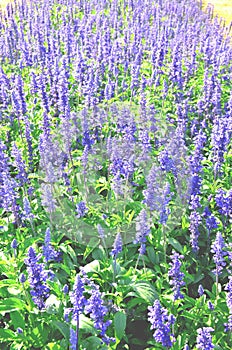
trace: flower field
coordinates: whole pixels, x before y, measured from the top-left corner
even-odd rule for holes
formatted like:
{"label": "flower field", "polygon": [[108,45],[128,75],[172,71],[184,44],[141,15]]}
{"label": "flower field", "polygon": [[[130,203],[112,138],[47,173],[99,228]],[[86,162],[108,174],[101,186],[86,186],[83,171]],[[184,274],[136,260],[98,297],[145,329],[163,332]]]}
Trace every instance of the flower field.
{"label": "flower field", "polygon": [[0,15],[0,288],[0,350],[98,350],[149,350],[191,350],[232,350],[232,178],[231,174],[232,160],[231,142],[232,126],[232,47],[229,27],[223,26],[217,18],[213,19],[212,7],[202,12],[202,3],[192,0],[33,0],[10,3]]}

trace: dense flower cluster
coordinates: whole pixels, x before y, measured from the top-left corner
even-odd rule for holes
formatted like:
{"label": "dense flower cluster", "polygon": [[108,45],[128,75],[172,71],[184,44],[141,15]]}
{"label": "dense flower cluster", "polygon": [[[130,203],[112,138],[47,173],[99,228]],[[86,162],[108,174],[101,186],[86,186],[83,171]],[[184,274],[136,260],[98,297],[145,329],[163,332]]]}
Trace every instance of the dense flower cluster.
{"label": "dense flower cluster", "polygon": [[219,208],[219,212],[224,215],[228,217],[232,214],[232,190],[227,191],[227,192],[222,189],[218,189],[218,190],[215,197],[216,203]]}
{"label": "dense flower cluster", "polygon": [[162,346],[169,348],[172,347],[172,346],[175,341],[174,335],[172,333],[171,327],[175,322],[175,317],[172,315],[168,315],[168,311],[164,308],[160,304],[159,300],[156,300],[153,306],[148,307],[149,312],[148,313],[148,320],[151,324],[151,329],[154,329],[155,331],[153,335],[154,339],[158,342],[162,344]]}
{"label": "dense flower cluster", "polygon": [[80,202],[76,205],[77,217],[80,218],[84,216],[86,216],[84,215],[88,212],[88,208],[86,206],[85,202],[82,201]]}
{"label": "dense flower cluster", "polygon": [[144,252],[145,248],[146,238],[147,236],[150,232],[150,228],[147,216],[146,210],[144,209],[143,209],[138,216],[136,222],[136,236],[134,242],[135,244],[139,243],[140,245],[141,254]]}
{"label": "dense flower cluster", "polygon": [[91,295],[86,306],[85,307],[85,312],[90,314],[91,319],[94,321],[94,327],[98,330],[100,331],[100,335],[102,339],[103,342],[108,345],[112,341],[114,341],[114,338],[109,338],[106,334],[107,329],[113,321],[109,320],[105,321],[105,317],[108,312],[108,311],[107,307],[103,305],[103,302],[101,293],[98,286],[94,285],[94,286],[91,292]]}
{"label": "dense flower cluster", "polygon": [[77,275],[75,279],[75,282],[73,287],[73,291],[71,292],[70,299],[72,303],[73,307],[72,311],[72,318],[74,321],[78,321],[80,313],[83,312],[84,308],[87,303],[87,300],[84,294],[85,289],[84,284],[80,275]]}
{"label": "dense flower cluster", "polygon": [[216,238],[211,247],[211,251],[214,255],[213,254],[213,259],[216,265],[216,269],[213,271],[218,275],[220,275],[222,271],[224,266],[226,265],[225,258],[224,258],[227,254],[225,250],[224,251],[225,245],[225,243],[221,233],[219,231],[216,236]]}
{"label": "dense flower cluster", "polygon": [[49,277],[49,273],[45,269],[45,268],[44,264],[40,263],[39,262],[39,261],[41,257],[40,255],[36,255],[36,253],[33,247],[29,247],[28,251],[28,255],[25,261],[26,267],[27,265],[28,279],[30,284],[32,299],[39,309],[42,310],[45,306],[45,302],[48,297],[49,297],[50,291],[50,290],[46,283]]}
{"label": "dense flower cluster", "polygon": [[185,274],[180,271],[181,265],[181,261],[179,260],[184,258],[184,256],[176,252],[174,252],[170,257],[172,260],[170,264],[171,267],[168,273],[168,275],[170,278],[170,285],[174,286],[173,287],[174,295],[174,300],[176,300],[184,298],[184,295],[180,292],[180,288],[185,285],[185,282],[183,281],[184,275]]}
{"label": "dense flower cluster", "polygon": [[51,235],[50,228],[47,228],[45,234],[45,238],[43,248],[43,255],[45,259],[46,262],[48,262],[52,260],[59,261],[61,260],[61,253],[54,250],[54,249],[51,245]]}
{"label": "dense flower cluster", "polygon": [[[78,349],[78,341],[83,349],[110,347],[111,338],[106,334],[116,334],[116,347],[170,347],[180,348],[212,349],[217,346],[230,350],[229,335],[223,331],[222,322],[226,322],[225,331],[232,331],[232,284],[231,279],[232,261],[230,228],[232,213],[232,191],[229,187],[230,174],[232,119],[231,64],[232,53],[230,28],[214,16],[210,6],[202,12],[202,1],[192,0],[10,0],[5,12],[0,10],[0,256],[0,301],[1,317],[0,347],[19,349],[56,347]],[[140,339],[137,323],[149,334],[147,321],[144,317],[144,305],[155,300],[154,305],[149,307],[149,321],[154,332],[154,339]],[[213,339],[211,335],[212,328],[199,328],[196,340],[191,334],[191,324],[199,325],[206,324],[215,327]],[[37,309],[31,310],[27,306],[28,289]],[[52,244],[50,228],[64,259]],[[77,270],[82,272],[76,276],[72,289],[70,282]],[[216,290],[211,272],[215,268]],[[225,294],[228,311],[221,300]],[[23,264],[25,251],[29,246],[28,255]],[[222,287],[220,292],[219,278],[222,274]],[[183,254],[171,253],[172,248]],[[143,265],[138,265],[142,254]],[[35,243],[41,254],[34,250]],[[45,270],[50,265],[53,271]],[[60,315],[64,309],[64,320]]]}
{"label": "dense flower cluster", "polygon": [[197,341],[196,348],[202,350],[209,350],[214,349],[214,346],[212,342],[212,337],[210,333],[214,331],[214,329],[210,327],[204,327],[197,330]]}

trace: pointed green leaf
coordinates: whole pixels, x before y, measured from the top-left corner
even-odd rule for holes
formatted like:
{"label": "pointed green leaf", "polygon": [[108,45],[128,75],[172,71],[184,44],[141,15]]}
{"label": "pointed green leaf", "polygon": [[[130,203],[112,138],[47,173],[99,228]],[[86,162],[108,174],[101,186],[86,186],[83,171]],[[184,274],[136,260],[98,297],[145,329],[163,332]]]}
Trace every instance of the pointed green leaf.
{"label": "pointed green leaf", "polygon": [[126,314],[124,312],[118,311],[114,316],[114,320],[115,334],[115,338],[120,341],[123,337],[125,333],[126,323]]}

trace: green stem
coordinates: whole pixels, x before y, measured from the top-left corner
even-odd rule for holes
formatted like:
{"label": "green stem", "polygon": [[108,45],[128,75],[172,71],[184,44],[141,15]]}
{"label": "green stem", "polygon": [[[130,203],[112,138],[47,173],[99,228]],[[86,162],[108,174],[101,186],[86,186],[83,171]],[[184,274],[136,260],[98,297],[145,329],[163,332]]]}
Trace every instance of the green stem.
{"label": "green stem", "polygon": [[162,233],[164,244],[164,260],[166,264],[166,258],[167,244],[167,239],[165,230],[165,226],[163,224],[162,227]]}

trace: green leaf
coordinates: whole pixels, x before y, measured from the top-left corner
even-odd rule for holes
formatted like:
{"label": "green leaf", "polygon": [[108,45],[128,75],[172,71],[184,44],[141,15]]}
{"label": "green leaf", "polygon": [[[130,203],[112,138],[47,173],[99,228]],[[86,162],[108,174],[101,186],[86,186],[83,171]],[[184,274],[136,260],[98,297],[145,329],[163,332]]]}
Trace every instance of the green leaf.
{"label": "green leaf", "polygon": [[131,299],[127,304],[127,308],[129,309],[132,308],[137,305],[140,304],[144,303],[143,302],[143,299],[141,298],[135,298]]}
{"label": "green leaf", "polygon": [[115,334],[115,338],[120,341],[123,337],[125,333],[126,323],[126,314],[124,312],[118,311],[114,316],[114,320]]}
{"label": "green leaf", "polygon": [[196,313],[192,314],[188,311],[183,311],[185,312],[182,312],[181,316],[183,316],[187,318],[192,320],[196,320],[196,314],[194,314]]}
{"label": "green leaf", "polygon": [[168,238],[168,243],[180,253],[182,253],[183,248],[179,242],[175,239],[171,237]]}
{"label": "green leaf", "polygon": [[66,324],[62,322],[58,321],[52,321],[51,325],[53,326],[60,331],[61,335],[62,334],[68,341],[70,337],[70,327]]}
{"label": "green leaf", "polygon": [[157,257],[155,251],[153,247],[147,247],[147,252],[149,260],[154,264],[156,263]]}
{"label": "green leaf", "polygon": [[95,336],[91,336],[89,337],[84,341],[83,340],[83,345],[85,349],[98,349],[99,346],[102,346],[101,349],[108,349],[104,347],[101,342],[101,339],[100,339]]}
{"label": "green leaf", "polygon": [[0,329],[0,340],[3,341],[8,341],[13,340],[17,337],[16,336],[12,330],[6,329]]}
{"label": "green leaf", "polygon": [[17,310],[21,310],[25,308],[25,302],[17,298],[11,297],[13,298],[11,298],[0,300],[0,313],[3,314]]}
{"label": "green leaf", "polygon": [[25,323],[24,319],[21,314],[17,311],[13,311],[10,313],[10,317],[14,327],[16,330],[19,327],[23,329],[25,328]]}
{"label": "green leaf", "polygon": [[137,281],[132,287],[136,294],[136,295],[144,300],[149,304],[153,304],[156,299],[158,299],[158,295],[156,290],[149,282],[145,281]]}

